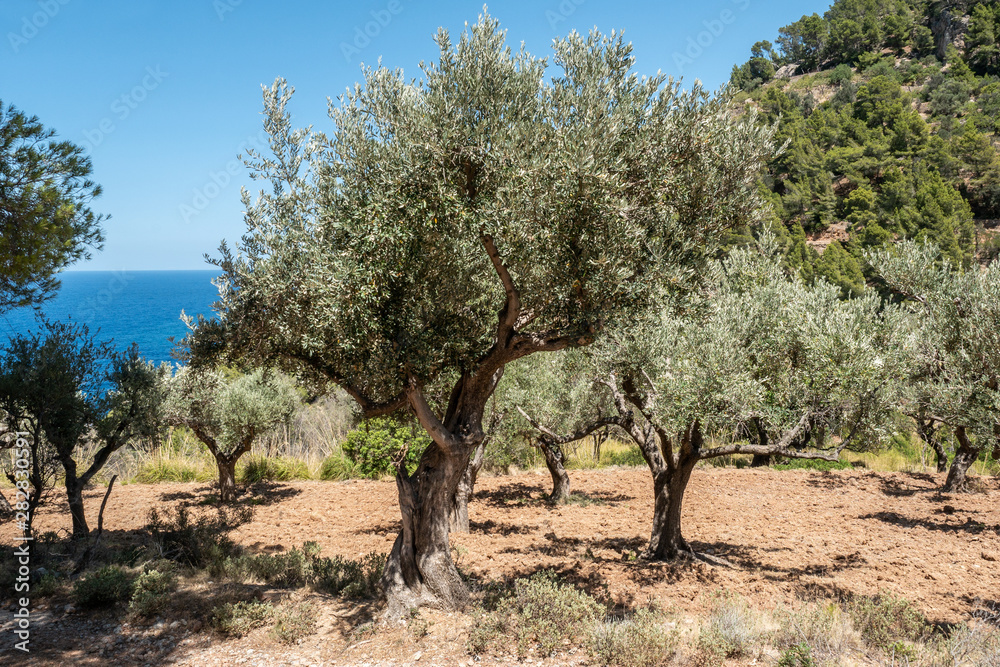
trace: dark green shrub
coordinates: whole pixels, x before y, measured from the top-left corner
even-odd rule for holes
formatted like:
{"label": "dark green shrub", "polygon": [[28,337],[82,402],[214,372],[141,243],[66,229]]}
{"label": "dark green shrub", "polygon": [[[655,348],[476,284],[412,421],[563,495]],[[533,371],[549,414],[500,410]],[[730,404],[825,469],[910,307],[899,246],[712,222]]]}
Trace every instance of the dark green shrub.
{"label": "dark green shrub", "polygon": [[365,599],[377,598],[381,593],[379,582],[387,559],[385,555],[373,552],[357,561],[336,556],[331,558],[314,557],[312,564],[312,586],[319,591],[350,598]]}
{"label": "dark green shrub", "polygon": [[423,452],[431,441],[423,429],[414,423],[407,423],[391,418],[385,417],[367,420],[349,433],[342,447],[344,454],[357,465],[361,475],[372,478],[396,474],[393,461],[397,460],[405,450],[405,466],[410,473],[414,470]]}
{"label": "dark green shrub", "polygon": [[177,580],[175,575],[168,571],[162,572],[156,569],[152,569],[140,575],[135,582],[129,607],[129,611],[133,616],[146,617],[153,616],[164,608],[169,600],[169,594],[177,588]]}
{"label": "dark green shrub", "polygon": [[322,462],[319,474],[320,479],[326,481],[335,481],[358,478],[363,476],[357,464],[342,453],[336,452],[331,454]]}
{"label": "dark green shrub", "polygon": [[843,63],[832,70],[829,81],[831,85],[839,86],[852,80],[854,72],[850,66],[844,63]]}
{"label": "dark green shrub", "polygon": [[163,516],[154,508],[150,510],[146,528],[149,530],[160,557],[195,567],[209,567],[239,553],[240,548],[226,535],[232,530],[250,521],[252,517],[252,508],[244,506],[235,509],[218,508],[214,517],[202,516],[196,520],[192,519],[188,510],[183,506],[177,508],[172,516]]}
{"label": "dark green shrub", "polygon": [[119,566],[108,565],[79,579],[73,586],[73,596],[80,607],[90,609],[109,606],[128,600],[132,593],[135,577]]}

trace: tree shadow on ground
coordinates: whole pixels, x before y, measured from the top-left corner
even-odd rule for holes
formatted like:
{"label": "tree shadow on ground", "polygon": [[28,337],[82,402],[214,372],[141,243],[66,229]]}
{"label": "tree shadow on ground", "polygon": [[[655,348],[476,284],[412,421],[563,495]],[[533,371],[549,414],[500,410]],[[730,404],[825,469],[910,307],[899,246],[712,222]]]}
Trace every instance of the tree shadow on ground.
{"label": "tree shadow on ground", "polygon": [[[514,506],[532,506],[546,503],[547,491],[540,485],[534,484],[530,485],[520,482],[505,484],[493,490],[484,490],[476,491],[473,498],[489,506],[503,508]],[[535,497],[539,493],[542,497]]]}
{"label": "tree shadow on ground", "polygon": [[504,522],[498,522],[491,519],[483,521],[478,521],[470,520],[470,533],[498,534],[504,536],[512,534],[525,534],[537,531],[537,527]]}
{"label": "tree shadow on ground", "polygon": [[[278,482],[260,481],[248,486],[237,489],[238,496],[231,506],[264,506],[274,504],[301,494],[303,490]],[[177,491],[161,493],[159,497],[161,502],[172,503],[185,507],[204,506],[219,506],[218,488],[213,482],[190,491]]]}
{"label": "tree shadow on ground", "polygon": [[[884,511],[858,516],[862,520],[875,520],[908,528],[921,527],[930,530],[944,532],[978,534],[988,531],[994,531],[1000,534],[1000,524],[990,525],[974,520],[971,516],[967,516],[964,522],[957,520],[953,522],[948,520],[936,521],[922,517],[908,517],[897,512]],[[967,510],[958,510],[965,514],[973,514],[978,512]],[[947,516],[951,514],[942,508],[939,513]]]}
{"label": "tree shadow on ground", "polygon": [[565,503],[555,503],[549,497],[550,488],[546,486],[517,482],[507,484],[490,491],[477,491],[473,496],[475,500],[479,500],[492,507],[507,508],[514,506],[528,506],[535,507],[548,505],[555,508],[576,505],[585,506],[593,504],[614,506],[620,503],[634,501],[635,497],[622,494],[602,491],[573,492]]}

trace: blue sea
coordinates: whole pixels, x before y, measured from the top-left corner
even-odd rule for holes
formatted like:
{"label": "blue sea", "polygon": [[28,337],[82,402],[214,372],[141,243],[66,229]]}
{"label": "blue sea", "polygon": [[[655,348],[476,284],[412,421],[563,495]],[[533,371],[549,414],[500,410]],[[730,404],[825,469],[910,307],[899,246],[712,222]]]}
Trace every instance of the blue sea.
{"label": "blue sea", "polygon": [[[48,319],[86,324],[99,340],[114,340],[116,347],[124,349],[136,342],[142,355],[156,363],[172,361],[170,336],[179,341],[189,332],[180,318],[181,310],[191,317],[200,313],[212,318],[211,304],[217,300],[218,292],[211,280],[220,274],[217,270],[202,271],[74,271],[61,274],[62,287],[55,297],[42,305],[41,310]],[[34,309],[24,308],[0,314],[0,343],[5,344],[14,333],[34,330],[38,327]]]}

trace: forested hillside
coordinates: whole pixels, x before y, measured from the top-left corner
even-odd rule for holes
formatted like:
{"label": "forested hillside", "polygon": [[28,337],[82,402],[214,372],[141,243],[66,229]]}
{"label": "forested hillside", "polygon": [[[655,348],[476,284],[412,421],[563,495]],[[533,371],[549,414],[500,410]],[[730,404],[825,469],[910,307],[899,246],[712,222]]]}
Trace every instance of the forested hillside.
{"label": "forested hillside", "polygon": [[1000,1],[838,0],[822,17],[814,13],[780,29],[775,41],[757,41],[747,62],[733,68],[731,83],[770,120],[779,122],[779,141],[787,141],[786,151],[770,163],[762,184],[787,235],[789,262],[807,278],[820,274],[841,287],[845,295],[860,293],[865,284],[861,255],[864,249],[906,238],[931,239],[954,261],[965,264],[994,258],[1000,249],[996,226],[1000,217],[1000,47]]}

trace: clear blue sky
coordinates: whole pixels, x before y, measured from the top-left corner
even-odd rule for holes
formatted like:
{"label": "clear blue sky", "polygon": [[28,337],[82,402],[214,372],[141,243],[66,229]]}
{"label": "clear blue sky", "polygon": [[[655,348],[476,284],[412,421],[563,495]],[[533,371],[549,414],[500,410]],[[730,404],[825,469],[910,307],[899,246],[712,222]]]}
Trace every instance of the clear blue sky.
{"label": "clear blue sky", "polygon": [[[204,269],[204,253],[214,254],[221,239],[237,240],[243,231],[239,187],[260,188],[234,160],[242,150],[261,141],[261,85],[284,76],[298,91],[291,107],[295,123],[329,130],[325,104],[360,78],[360,63],[375,64],[380,56],[384,64],[418,76],[418,63],[438,56],[432,38],[440,25],[455,33],[478,18],[482,2],[454,0],[363,0],[352,2],[313,0],[187,0],[163,1],[5,0],[0,5],[0,99],[36,116],[63,138],[88,148],[94,164],[94,178],[106,191],[93,207],[113,217],[105,224],[106,248],[76,270]],[[814,11],[824,13],[829,0],[732,0],[611,2],[604,0],[496,0],[488,5],[515,46],[523,41],[536,55],[549,55],[552,38],[574,30],[621,30],[634,43],[639,74],[665,73],[717,87],[727,80],[733,64],[747,60],[751,43],[775,37],[778,28]]]}

